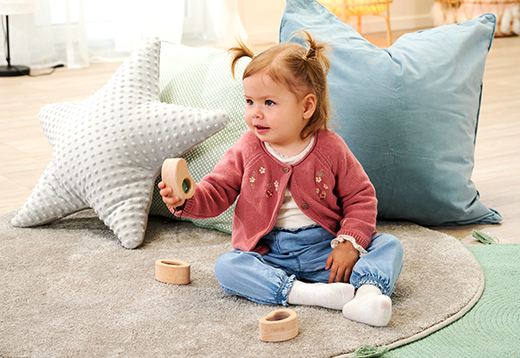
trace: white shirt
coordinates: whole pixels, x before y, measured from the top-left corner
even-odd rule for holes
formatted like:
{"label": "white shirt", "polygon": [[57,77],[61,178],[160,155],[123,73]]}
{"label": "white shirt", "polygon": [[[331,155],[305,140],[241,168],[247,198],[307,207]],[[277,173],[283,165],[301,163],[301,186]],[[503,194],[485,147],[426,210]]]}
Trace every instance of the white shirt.
{"label": "white shirt", "polygon": [[[276,222],[275,227],[292,229],[307,226],[316,225],[318,224],[303,213],[294,200],[288,186],[285,191],[285,197]],[[312,136],[311,140],[307,147],[301,152],[295,156],[287,157],[281,155],[274,150],[268,142],[264,142],[266,149],[278,160],[286,164],[294,164],[301,160],[310,150],[314,142],[314,136]]]}

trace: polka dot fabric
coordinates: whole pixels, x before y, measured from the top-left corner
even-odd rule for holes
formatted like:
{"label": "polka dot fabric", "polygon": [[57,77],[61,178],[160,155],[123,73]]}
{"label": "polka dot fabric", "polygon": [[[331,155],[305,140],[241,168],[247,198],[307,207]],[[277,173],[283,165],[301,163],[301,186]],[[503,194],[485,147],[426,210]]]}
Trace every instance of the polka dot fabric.
{"label": "polka dot fabric", "polygon": [[227,113],[221,110],[197,109],[179,105],[160,102],[159,75],[161,44],[160,39],[150,39],[142,43],[120,67],[106,85],[89,98],[82,101],[58,103],[44,106],[40,112],[39,119],[53,151],[53,158],[27,201],[12,220],[12,226],[25,227],[41,225],[86,208],[93,208],[99,217],[116,235],[124,248],[136,248],[143,242],[154,183],[164,159],[180,156],[199,143],[225,127],[229,120]]}
{"label": "polka dot fabric", "polygon": [[[224,154],[248,129],[244,121],[245,111],[245,103],[242,82],[242,74],[250,59],[245,57],[239,61],[236,68],[236,80],[232,78],[230,60],[226,52],[222,50],[203,48],[195,48],[163,42],[161,57],[161,77],[160,81],[161,97],[162,102],[211,110],[225,110],[229,115],[229,122],[226,128],[212,136],[183,155],[187,162],[190,173],[196,182],[200,181],[205,175],[211,172],[216,164]],[[216,229],[231,233],[234,205],[218,217],[200,220],[184,219],[190,221],[199,226]],[[156,185],[149,214],[174,218],[161,199]]]}

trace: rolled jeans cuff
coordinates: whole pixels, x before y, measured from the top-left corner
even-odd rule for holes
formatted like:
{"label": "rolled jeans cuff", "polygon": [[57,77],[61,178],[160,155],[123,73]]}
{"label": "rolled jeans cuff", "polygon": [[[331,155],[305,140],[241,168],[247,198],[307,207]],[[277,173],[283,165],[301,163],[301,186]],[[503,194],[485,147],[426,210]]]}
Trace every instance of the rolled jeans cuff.
{"label": "rolled jeans cuff", "polygon": [[379,288],[383,294],[383,295],[390,296],[392,293],[389,288],[388,285],[378,278],[373,276],[363,276],[357,281],[355,285],[354,285],[356,289],[364,285],[370,285],[375,286]]}
{"label": "rolled jeans cuff", "polygon": [[295,277],[295,275],[291,275],[286,278],[282,283],[276,297],[276,301],[281,303],[284,306],[288,306],[288,295],[293,285]]}

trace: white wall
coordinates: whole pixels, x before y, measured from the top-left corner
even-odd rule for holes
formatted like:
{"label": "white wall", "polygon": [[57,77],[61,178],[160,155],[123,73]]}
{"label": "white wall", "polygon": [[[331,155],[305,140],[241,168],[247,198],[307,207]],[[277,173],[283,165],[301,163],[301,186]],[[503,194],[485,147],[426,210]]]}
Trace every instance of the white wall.
{"label": "white wall", "polygon": [[[268,41],[278,42],[278,32],[281,16],[285,7],[285,0],[238,0],[238,6],[241,16],[243,24],[248,34],[251,39],[262,39]],[[434,3],[434,0],[394,0],[390,7],[391,26],[392,30],[405,30],[432,27],[433,21],[430,15],[430,11]],[[366,16],[362,18],[363,33],[386,32],[386,27],[385,22],[383,18],[376,16]]]}
{"label": "white wall", "polygon": [[259,1],[255,0],[238,0],[240,13],[243,25],[250,39],[261,39],[272,42],[278,43],[278,33],[282,14],[285,8],[286,2],[285,0],[263,0]]}

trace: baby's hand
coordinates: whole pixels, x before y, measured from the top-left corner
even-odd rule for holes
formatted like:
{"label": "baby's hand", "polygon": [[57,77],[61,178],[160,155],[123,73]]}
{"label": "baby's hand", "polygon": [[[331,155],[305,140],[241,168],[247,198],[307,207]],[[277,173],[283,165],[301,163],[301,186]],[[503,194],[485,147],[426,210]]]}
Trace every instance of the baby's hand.
{"label": "baby's hand", "polygon": [[167,187],[165,183],[162,181],[160,182],[159,182],[158,186],[160,190],[160,194],[162,197],[163,202],[170,207],[175,208],[182,206],[185,202],[185,199],[181,199],[174,195],[173,194],[173,190],[169,187]]}
{"label": "baby's hand", "polygon": [[329,283],[338,282],[343,282],[348,283],[354,266],[359,258],[359,253],[349,241],[346,241],[339,243],[329,256],[326,263],[326,270],[330,269]]}

